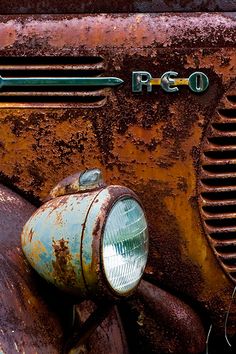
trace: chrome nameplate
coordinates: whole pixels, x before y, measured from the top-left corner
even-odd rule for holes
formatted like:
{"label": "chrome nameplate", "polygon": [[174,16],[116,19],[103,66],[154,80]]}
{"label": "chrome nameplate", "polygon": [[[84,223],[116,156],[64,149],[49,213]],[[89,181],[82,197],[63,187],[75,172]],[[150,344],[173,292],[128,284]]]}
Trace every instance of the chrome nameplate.
{"label": "chrome nameplate", "polygon": [[124,82],[122,79],[114,77],[54,77],[29,77],[5,78],[0,76],[0,88],[7,87],[27,87],[31,86],[38,87],[38,86],[53,87],[57,86],[62,87],[68,87],[72,86],[77,87],[95,86],[108,87],[118,86]]}
{"label": "chrome nameplate", "polygon": [[[153,86],[160,86],[165,92],[178,92],[179,90],[178,86],[187,85],[192,92],[199,93],[203,92],[209,87],[209,80],[206,74],[197,71],[192,73],[188,78],[178,78],[178,73],[174,71],[167,71],[159,78],[153,78],[149,72],[145,71],[132,71],[132,92],[139,93],[143,91],[144,87],[146,88],[147,92],[152,92]],[[90,86],[99,87],[111,87],[118,86],[124,83],[122,79],[115,77],[18,77],[14,78],[10,77],[0,77],[0,89],[4,89],[4,87],[27,87],[31,86],[36,87],[40,86],[49,87],[53,87],[57,86],[62,87],[85,87]]]}
{"label": "chrome nameplate", "polygon": [[196,93],[200,93],[205,91],[209,85],[209,79],[204,73],[200,72],[195,72],[191,74],[188,78],[177,78],[178,73],[174,71],[168,71],[163,74],[160,78],[153,78],[149,72],[145,71],[132,71],[132,92],[142,92],[144,87],[146,87],[147,92],[152,92],[152,88],[156,85],[161,87],[164,91],[169,92],[175,92],[179,91],[178,85],[179,86],[187,85],[190,89],[192,91]]}

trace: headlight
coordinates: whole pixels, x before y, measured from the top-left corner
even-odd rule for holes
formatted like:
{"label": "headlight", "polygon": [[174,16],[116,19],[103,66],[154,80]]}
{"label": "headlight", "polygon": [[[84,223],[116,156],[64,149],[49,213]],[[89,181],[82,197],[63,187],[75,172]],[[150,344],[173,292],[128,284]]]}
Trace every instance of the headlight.
{"label": "headlight", "polygon": [[64,180],[51,191],[51,199],[40,208],[36,212],[25,225],[22,235],[22,248],[29,261],[38,273],[48,281],[68,292],[82,297],[93,296],[104,296],[117,297],[129,295],[135,290],[143,274],[147,259],[148,251],[148,235],[147,224],[144,212],[138,197],[130,189],[119,186],[110,186],[106,187],[102,180],[100,171],[96,169],[87,171],[81,174],[77,174]]}
{"label": "headlight", "polygon": [[138,283],[143,273],[146,264],[148,248],[148,236],[147,225],[143,210],[140,205],[135,199],[129,198],[125,198],[116,202],[108,215],[104,230],[102,245],[102,255],[104,271],[108,282],[112,289],[118,293],[123,294],[132,290]]}

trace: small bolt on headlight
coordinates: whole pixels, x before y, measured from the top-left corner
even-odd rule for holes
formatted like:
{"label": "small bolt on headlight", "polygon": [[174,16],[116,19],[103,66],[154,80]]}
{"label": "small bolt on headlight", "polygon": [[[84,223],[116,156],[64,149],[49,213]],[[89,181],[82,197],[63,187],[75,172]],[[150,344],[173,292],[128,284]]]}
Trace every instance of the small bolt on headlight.
{"label": "small bolt on headlight", "polygon": [[67,292],[82,297],[96,297],[107,296],[115,298],[130,295],[138,285],[144,271],[148,254],[148,231],[146,217],[141,203],[135,193],[126,187],[118,186],[106,186],[99,169],[91,169],[71,176],[62,181],[51,191],[47,202],[36,211],[25,225],[22,234],[22,248],[28,260],[37,272],[48,281]]}

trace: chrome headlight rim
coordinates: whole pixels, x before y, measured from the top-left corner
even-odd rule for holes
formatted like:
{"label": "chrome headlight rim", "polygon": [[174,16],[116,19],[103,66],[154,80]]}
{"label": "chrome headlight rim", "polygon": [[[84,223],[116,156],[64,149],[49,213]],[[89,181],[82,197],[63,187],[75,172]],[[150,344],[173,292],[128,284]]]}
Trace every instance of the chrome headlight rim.
{"label": "chrome headlight rim", "polygon": [[103,262],[103,255],[102,251],[104,230],[108,216],[115,203],[124,198],[132,198],[140,205],[144,213],[147,222],[147,218],[143,206],[137,195],[133,191],[126,187],[118,185],[111,185],[99,191],[94,199],[86,218],[86,220],[90,220],[92,222],[85,222],[85,226],[83,232],[81,248],[82,249],[81,258],[83,277],[87,292],[94,300],[104,298],[110,299],[112,301],[127,297],[134,292],[138,285],[126,293],[118,293],[111,287],[105,273]]}
{"label": "chrome headlight rim", "polygon": [[[139,285],[140,281],[141,283],[142,276],[140,278],[133,288],[127,291],[125,291],[121,292],[114,289],[111,285],[106,274],[105,265],[104,267],[103,246],[104,236],[108,218],[112,210],[119,201],[124,200],[131,199],[135,201],[140,207],[144,215],[147,225],[147,232],[148,230],[148,224],[146,214],[143,206],[140,200],[134,192],[128,188],[117,186],[118,187],[122,188],[124,193],[123,194],[118,196],[111,201],[108,205],[107,209],[106,210],[106,216],[103,223],[101,231],[100,242],[100,265],[102,272],[103,280],[105,283],[107,287],[113,296],[120,298],[124,298],[129,296],[133,294],[136,290]],[[143,275],[146,267],[148,256],[148,251],[147,254],[147,258],[145,263],[144,270],[142,274]],[[147,243],[147,248],[149,248],[149,236],[148,238]]]}

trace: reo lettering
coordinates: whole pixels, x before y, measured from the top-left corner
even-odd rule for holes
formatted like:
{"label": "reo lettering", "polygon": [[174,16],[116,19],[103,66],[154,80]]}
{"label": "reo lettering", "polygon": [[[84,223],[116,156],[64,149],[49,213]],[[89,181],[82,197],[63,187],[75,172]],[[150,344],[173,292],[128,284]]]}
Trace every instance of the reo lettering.
{"label": "reo lettering", "polygon": [[152,77],[150,73],[145,71],[135,71],[133,72],[132,73],[132,91],[135,92],[142,92],[143,86],[146,86],[147,88],[147,92],[152,92],[152,85],[151,83]]}
{"label": "reo lettering", "polygon": [[168,71],[163,74],[160,78],[153,78],[149,72],[145,71],[133,71],[132,74],[132,92],[137,93],[141,93],[143,90],[143,86],[147,86],[146,87],[147,92],[152,92],[152,86],[159,86],[166,92],[178,92],[179,90],[178,86],[188,86],[192,92],[197,93],[205,92],[209,85],[209,80],[205,73],[199,72],[195,72],[191,74],[188,78],[178,78],[178,73],[174,71]]}

